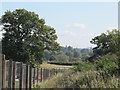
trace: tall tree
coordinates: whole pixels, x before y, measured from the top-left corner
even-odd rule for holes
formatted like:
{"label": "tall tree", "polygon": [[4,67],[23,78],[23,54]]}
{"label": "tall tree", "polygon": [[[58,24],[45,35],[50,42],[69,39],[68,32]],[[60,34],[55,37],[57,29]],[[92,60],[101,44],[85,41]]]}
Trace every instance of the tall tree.
{"label": "tall tree", "polygon": [[69,51],[65,53],[67,54],[65,55],[69,56],[69,60],[71,61],[74,55],[75,54],[71,51]]}
{"label": "tall tree", "polygon": [[76,50],[74,50],[74,58],[79,58],[80,57],[80,53]]}
{"label": "tall tree", "polygon": [[46,50],[44,51],[45,59],[45,60],[49,60],[50,58],[50,51]]}
{"label": "tall tree", "polygon": [[55,31],[52,27],[45,25],[45,23],[44,19],[39,19],[39,16],[33,12],[28,11],[24,9],[17,9],[12,12],[7,10],[3,16],[2,15],[1,22],[4,27],[3,30],[6,32],[3,35],[2,41],[3,47],[2,46],[3,54],[5,54],[7,58],[8,59],[13,58],[11,59],[25,62],[32,62],[34,61],[41,62],[41,58],[43,57],[43,51],[47,49],[48,50],[59,50],[61,48],[57,42],[56,43],[57,36]]}
{"label": "tall tree", "polygon": [[111,31],[107,31],[107,33],[103,33],[99,36],[96,37],[92,39],[91,43],[96,45],[95,49],[94,47],[93,49],[94,55],[100,56],[104,55],[108,53],[115,53],[120,51],[120,31],[115,29]]}

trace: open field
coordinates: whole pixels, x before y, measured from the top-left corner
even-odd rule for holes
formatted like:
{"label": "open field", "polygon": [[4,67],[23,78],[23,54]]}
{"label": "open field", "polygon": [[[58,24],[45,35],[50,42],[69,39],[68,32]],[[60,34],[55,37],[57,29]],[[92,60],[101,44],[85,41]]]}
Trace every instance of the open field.
{"label": "open field", "polygon": [[48,69],[57,68],[73,68],[73,66],[69,66],[61,65],[49,64],[45,62],[46,63],[41,64],[40,67],[43,68],[50,68]]}

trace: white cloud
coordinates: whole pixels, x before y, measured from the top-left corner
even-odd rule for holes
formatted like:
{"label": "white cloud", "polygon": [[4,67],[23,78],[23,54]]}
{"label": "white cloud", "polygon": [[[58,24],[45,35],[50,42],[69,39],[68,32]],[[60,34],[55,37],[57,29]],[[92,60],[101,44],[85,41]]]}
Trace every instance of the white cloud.
{"label": "white cloud", "polygon": [[118,29],[117,27],[108,27],[107,30]]}
{"label": "white cloud", "polygon": [[78,28],[80,28],[85,29],[86,27],[87,26],[83,24],[79,24],[77,23],[73,25],[73,27]]}
{"label": "white cloud", "polygon": [[95,37],[96,35],[93,33],[81,33],[83,34],[79,33],[76,33],[72,31],[66,30],[58,33],[60,36],[73,38],[77,39],[81,39],[81,40],[85,38],[91,39]]}
{"label": "white cloud", "polygon": [[77,34],[71,31],[68,30],[64,30],[66,31],[60,32],[61,37],[62,36],[67,36],[74,37],[79,36]]}
{"label": "white cloud", "polygon": [[66,28],[79,28],[83,29],[87,28],[85,24],[73,23],[75,24],[68,24],[67,23]]}
{"label": "white cloud", "polygon": [[58,40],[60,43],[60,44],[64,46],[69,45],[76,47],[83,47],[81,48],[86,47],[93,47],[95,46],[90,43],[91,40],[93,40],[91,39],[95,37],[95,34],[93,33],[87,32],[89,33],[81,33],[83,34],[79,33],[76,33],[72,31],[67,30],[65,31],[64,31],[60,33],[59,31],[58,36],[59,37]]}
{"label": "white cloud", "polygon": [[72,26],[68,24],[69,25],[64,26],[67,28],[70,28]]}

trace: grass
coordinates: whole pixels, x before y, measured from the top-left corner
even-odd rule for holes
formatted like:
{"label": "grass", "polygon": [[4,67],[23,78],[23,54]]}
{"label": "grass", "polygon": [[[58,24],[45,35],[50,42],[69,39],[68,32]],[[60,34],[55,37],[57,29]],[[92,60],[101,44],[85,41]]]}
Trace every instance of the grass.
{"label": "grass", "polygon": [[[16,83],[16,88],[19,88],[19,80],[14,82]],[[6,81],[6,87],[8,87],[8,81]]]}
{"label": "grass", "polygon": [[48,79],[40,84],[40,88],[53,88],[58,80],[61,78],[62,78],[62,73],[58,73],[57,75],[53,76],[53,77]]}
{"label": "grass", "polygon": [[41,64],[40,67],[42,68],[46,68],[50,69],[55,68],[73,68],[73,66],[69,66],[61,65],[49,64],[45,62],[46,63]]}
{"label": "grass", "polygon": [[108,73],[104,71],[89,71],[79,72],[75,72],[71,71],[73,72],[68,72],[63,74],[61,79],[59,79],[56,83],[55,88],[61,88],[59,87],[64,88],[118,88],[120,83],[119,84],[119,80],[118,76],[112,75],[111,75]]}

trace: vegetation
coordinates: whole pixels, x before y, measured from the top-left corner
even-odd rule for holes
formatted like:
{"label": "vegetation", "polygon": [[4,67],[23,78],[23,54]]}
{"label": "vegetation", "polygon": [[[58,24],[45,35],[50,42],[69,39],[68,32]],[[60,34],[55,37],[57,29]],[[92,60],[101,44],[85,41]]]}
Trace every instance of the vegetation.
{"label": "vegetation", "polygon": [[70,46],[66,47],[68,46],[64,47],[63,46],[61,51],[51,51],[45,50],[44,53],[45,54],[44,61],[50,61],[54,62],[52,61],[57,62],[55,61],[60,62],[80,62],[88,60],[86,59],[93,55],[92,48],[82,48],[84,49],[78,48],[74,48]]}
{"label": "vegetation", "polygon": [[103,33],[99,36],[96,37],[90,42],[97,45],[94,49],[93,47],[93,56],[89,57],[90,58],[86,61],[88,62],[83,62],[80,64],[74,67],[74,69],[68,72],[63,74],[62,78],[59,79],[57,83],[56,83],[54,87],[59,88],[57,87],[66,88],[119,88],[120,86],[120,81],[119,83],[120,77],[119,79],[120,62],[120,58],[119,53],[120,55],[119,46],[119,37],[120,39],[119,31],[115,29],[110,32],[111,31],[107,31],[107,34]]}
{"label": "vegetation", "polygon": [[99,36],[96,37],[91,40],[93,41],[90,41],[91,43],[97,45],[97,46],[93,48],[94,55],[90,58],[94,57],[92,58],[97,57],[101,57],[109,53],[113,54],[111,53],[115,54],[113,53],[119,53],[120,51],[120,31],[115,29],[114,29],[110,32],[111,31],[107,31],[107,33],[103,33]]}
{"label": "vegetation", "polygon": [[60,73],[56,74],[58,75],[52,76],[54,77],[47,79],[44,83],[43,81],[40,85],[40,88],[53,88],[57,81],[61,78],[62,78],[62,74]]}
{"label": "vegetation", "polygon": [[48,61],[50,62],[46,62],[50,64],[60,65],[64,65],[69,66],[78,65],[82,63],[83,62],[77,62],[73,61],[75,62],[70,62],[58,61]]}
{"label": "vegetation", "polygon": [[102,71],[92,71],[88,70],[90,71],[75,72],[71,71],[73,72],[66,73],[62,76],[54,86],[56,88],[60,88],[58,87],[63,88],[118,88],[119,79],[115,75],[111,76],[109,73]]}
{"label": "vegetation", "polygon": [[50,64],[47,63],[43,63],[39,66],[42,68],[50,68],[48,69],[57,68],[73,68],[73,66],[60,65]]}
{"label": "vegetation", "polygon": [[[111,31],[107,31],[106,33],[102,33],[101,35],[97,36],[90,41],[91,43],[96,45],[97,46],[92,49],[93,48],[74,48],[70,46],[62,47],[56,42],[57,38],[57,36],[54,28],[51,27],[46,25],[44,19],[39,19],[39,16],[33,12],[28,11],[24,9],[16,9],[16,10],[12,12],[10,11],[6,11],[4,15],[2,16],[1,20],[1,24],[4,26],[3,29],[5,31],[4,36],[2,40],[2,45],[3,45],[2,49],[2,53],[6,55],[6,59],[11,59],[16,60],[28,63],[39,65],[39,66],[43,68],[72,68],[71,70],[63,74],[57,74],[59,75],[55,77],[51,79],[50,79],[43,83],[39,83],[32,87],[47,87],[54,88],[52,87],[59,88],[111,88],[119,88],[120,86],[120,81],[119,83],[120,78],[118,77],[120,74],[120,31],[115,29]],[[41,65],[38,64],[42,63],[42,59],[45,63]],[[68,65],[74,65],[74,69],[73,66],[66,66]]]}
{"label": "vegetation", "polygon": [[12,12],[10,11],[6,11],[4,15],[3,15],[1,19],[1,23],[4,27],[3,26],[3,31],[5,31],[4,36],[2,39],[2,43],[3,47],[2,48],[3,52],[1,53],[5,54],[7,59],[13,58],[11,59],[16,60],[18,60],[19,61],[32,63],[33,62],[41,63],[44,53],[43,55],[44,50],[59,50],[61,48],[57,42],[56,43],[57,37],[55,29],[49,26],[45,25],[45,20],[43,19],[39,19],[39,16],[33,12],[28,11],[24,9],[17,9]]}

